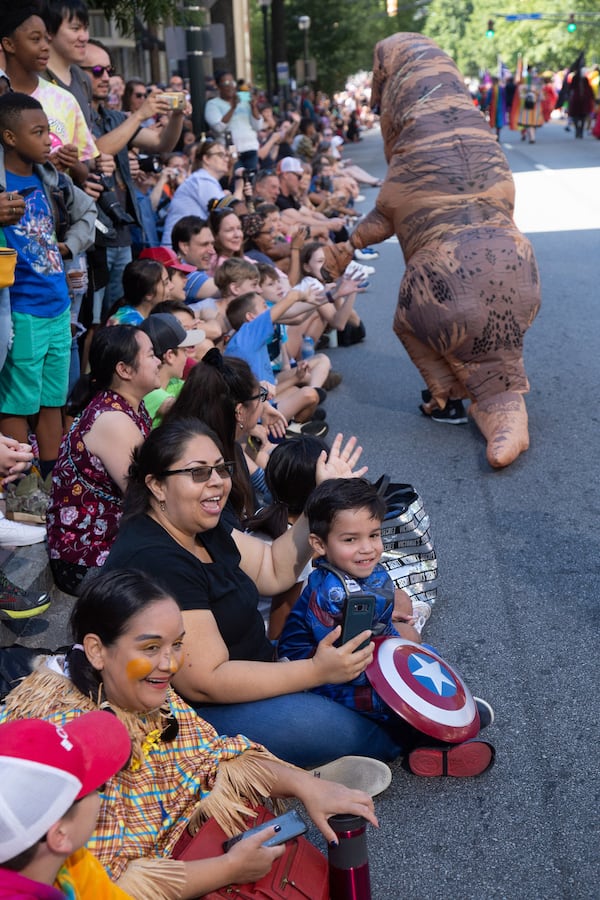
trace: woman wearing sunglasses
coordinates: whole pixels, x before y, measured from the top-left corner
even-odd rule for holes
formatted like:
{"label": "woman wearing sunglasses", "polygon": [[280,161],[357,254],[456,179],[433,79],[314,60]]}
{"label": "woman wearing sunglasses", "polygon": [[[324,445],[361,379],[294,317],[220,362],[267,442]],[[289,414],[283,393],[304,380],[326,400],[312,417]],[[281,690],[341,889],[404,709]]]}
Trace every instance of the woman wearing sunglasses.
{"label": "woman wearing sunglasses", "polygon": [[177,399],[165,416],[164,422],[175,422],[193,417],[198,418],[217,434],[226,458],[235,462],[230,472],[231,488],[224,515],[230,527],[241,528],[243,520],[253,515],[258,506],[255,491],[264,488],[264,474],[244,454],[242,447],[254,432],[265,407],[268,391],[260,385],[246,362],[235,357],[223,358],[217,349],[212,349],[191,370]]}
{"label": "woman wearing sunglasses", "polygon": [[[307,519],[302,515],[286,532],[270,544],[225,524],[222,517],[232,486],[231,466],[215,433],[197,419],[184,419],[160,425],[135,453],[125,500],[124,519],[106,564],[107,569],[134,569],[158,580],[181,607],[185,632],[182,663],[172,682],[175,688],[220,734],[238,732],[269,747],[279,757],[308,769],[348,754],[390,759],[399,755],[400,747],[381,727],[353,711],[309,691],[315,685],[346,682],[365,670],[373,655],[373,643],[357,649],[369,636],[368,631],[336,648],[339,627],[323,640],[311,660],[274,662],[274,646],[268,641],[258,607],[259,593],[269,597],[293,586],[310,557]],[[351,475],[362,451],[353,438],[344,445],[342,435],[337,436],[328,457],[323,451],[316,465],[316,482]]]}

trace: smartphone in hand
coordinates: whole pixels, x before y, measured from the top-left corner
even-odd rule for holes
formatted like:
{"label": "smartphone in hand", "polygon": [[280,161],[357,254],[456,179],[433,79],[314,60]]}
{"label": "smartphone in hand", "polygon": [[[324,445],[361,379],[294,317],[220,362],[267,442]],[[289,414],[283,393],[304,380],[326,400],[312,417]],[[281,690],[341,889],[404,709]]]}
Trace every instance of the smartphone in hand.
{"label": "smartphone in hand", "polygon": [[277,846],[306,832],[307,826],[305,822],[296,810],[291,810],[281,815],[274,818],[231,838],[223,843],[223,850],[226,852],[239,841],[257,833],[268,830],[274,826],[280,826],[280,830],[268,839],[264,841],[264,846],[271,847]]}
{"label": "smartphone in hand", "polygon": [[[365,630],[373,628],[373,623],[375,612],[376,598],[372,595],[362,593],[347,597],[342,623],[342,632],[339,643],[341,645],[352,639]],[[364,641],[357,650],[361,649],[367,645],[368,641]]]}

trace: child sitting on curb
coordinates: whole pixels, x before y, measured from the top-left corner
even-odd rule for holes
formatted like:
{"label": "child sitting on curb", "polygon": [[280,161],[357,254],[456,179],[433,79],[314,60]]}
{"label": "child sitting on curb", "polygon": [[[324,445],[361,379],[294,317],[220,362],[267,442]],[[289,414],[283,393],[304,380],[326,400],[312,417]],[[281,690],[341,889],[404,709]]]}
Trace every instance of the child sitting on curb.
{"label": "child sitting on curb", "polygon": [[[304,510],[310,529],[309,543],[318,556],[306,587],[290,613],[282,632],[278,647],[279,657],[297,660],[312,657],[320,641],[343,621],[347,598],[353,594],[370,595],[376,599],[371,628],[362,633],[366,641],[372,633],[420,642],[420,636],[413,626],[411,599],[403,592],[396,589],[388,574],[379,563],[383,550],[381,529],[386,507],[375,486],[364,479],[331,479],[319,485],[311,495]],[[328,684],[312,689],[378,722],[392,733],[407,751],[406,762],[411,772],[422,775],[449,774],[463,777],[482,774],[493,764],[494,750],[491,744],[477,739],[451,745],[434,742],[413,728],[393,711],[374,690],[363,673],[347,684]],[[493,722],[491,707],[483,701],[476,701],[483,725]]]}

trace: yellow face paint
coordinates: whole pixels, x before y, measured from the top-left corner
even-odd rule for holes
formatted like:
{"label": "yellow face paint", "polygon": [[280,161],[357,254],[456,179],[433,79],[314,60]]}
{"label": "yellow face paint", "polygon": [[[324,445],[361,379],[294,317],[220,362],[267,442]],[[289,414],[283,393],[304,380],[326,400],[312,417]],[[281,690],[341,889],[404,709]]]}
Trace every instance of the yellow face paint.
{"label": "yellow face paint", "polygon": [[154,667],[152,663],[149,660],[141,658],[136,658],[128,661],[126,668],[127,675],[129,679],[135,681],[144,679],[150,674]]}
{"label": "yellow face paint", "polygon": [[181,662],[176,659],[173,655],[170,660],[169,670],[173,676],[178,670],[180,668]]}

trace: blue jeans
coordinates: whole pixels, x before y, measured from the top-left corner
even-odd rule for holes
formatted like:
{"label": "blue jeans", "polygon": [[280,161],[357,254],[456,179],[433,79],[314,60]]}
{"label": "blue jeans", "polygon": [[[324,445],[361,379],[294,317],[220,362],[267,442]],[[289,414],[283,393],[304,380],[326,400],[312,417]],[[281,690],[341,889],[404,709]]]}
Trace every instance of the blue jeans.
{"label": "blue jeans", "polygon": [[313,768],[344,755],[359,755],[390,761],[398,757],[402,751],[400,743],[374,721],[334,701],[314,693],[302,692],[245,703],[218,705],[192,705],[198,714],[212,725],[219,734],[241,734],[265,746],[278,757],[303,768]]}

